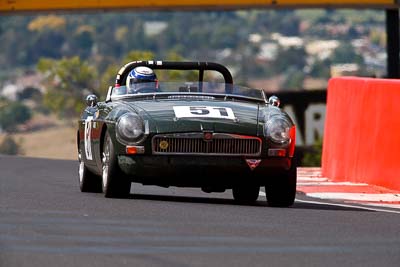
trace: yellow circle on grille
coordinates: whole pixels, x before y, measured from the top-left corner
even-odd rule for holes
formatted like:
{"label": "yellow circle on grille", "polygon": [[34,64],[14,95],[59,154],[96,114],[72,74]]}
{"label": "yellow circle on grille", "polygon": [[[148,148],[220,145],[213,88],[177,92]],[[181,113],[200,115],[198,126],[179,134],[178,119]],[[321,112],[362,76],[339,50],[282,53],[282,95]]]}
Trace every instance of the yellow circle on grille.
{"label": "yellow circle on grille", "polygon": [[167,141],[161,141],[159,145],[160,149],[165,150],[168,148],[169,144]]}

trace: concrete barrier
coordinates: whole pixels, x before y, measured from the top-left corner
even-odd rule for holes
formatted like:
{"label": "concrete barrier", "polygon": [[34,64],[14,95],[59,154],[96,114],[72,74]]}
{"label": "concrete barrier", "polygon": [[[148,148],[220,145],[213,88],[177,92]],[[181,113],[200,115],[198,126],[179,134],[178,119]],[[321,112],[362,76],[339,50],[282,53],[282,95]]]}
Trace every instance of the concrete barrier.
{"label": "concrete barrier", "polygon": [[400,80],[378,79],[350,77],[331,78],[328,86],[327,105],[323,145],[322,164],[322,175],[336,181],[347,181],[373,184],[393,189],[400,190]]}

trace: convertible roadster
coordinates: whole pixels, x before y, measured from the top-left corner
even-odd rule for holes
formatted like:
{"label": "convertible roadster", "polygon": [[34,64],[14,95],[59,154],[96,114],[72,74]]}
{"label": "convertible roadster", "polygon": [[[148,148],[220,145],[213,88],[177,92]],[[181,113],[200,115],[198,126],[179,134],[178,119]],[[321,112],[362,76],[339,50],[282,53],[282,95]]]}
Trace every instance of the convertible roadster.
{"label": "convertible roadster", "polygon": [[[232,76],[226,67],[216,63],[201,62],[135,61],[127,64],[120,69],[116,77],[115,85],[109,87],[107,96],[104,102],[98,102],[96,95],[89,95],[86,100],[87,106],[81,116],[77,133],[77,141],[79,161],[79,183],[82,192],[103,192],[106,197],[127,197],[130,193],[132,182],[148,185],[187,187],[196,187],[205,192],[223,192],[228,189],[232,189],[234,200],[240,203],[253,203],[258,199],[260,187],[265,187],[267,201],[270,206],[286,207],[294,203],[296,191],[296,163],[294,158],[295,138],[295,126],[289,116],[279,108],[280,102],[274,95],[267,100],[263,90],[247,88],[234,84]],[[162,78],[162,72],[180,72],[196,74],[196,80],[172,81],[153,80],[140,89],[130,90],[131,72],[139,67],[148,72],[142,75],[156,75]]]}

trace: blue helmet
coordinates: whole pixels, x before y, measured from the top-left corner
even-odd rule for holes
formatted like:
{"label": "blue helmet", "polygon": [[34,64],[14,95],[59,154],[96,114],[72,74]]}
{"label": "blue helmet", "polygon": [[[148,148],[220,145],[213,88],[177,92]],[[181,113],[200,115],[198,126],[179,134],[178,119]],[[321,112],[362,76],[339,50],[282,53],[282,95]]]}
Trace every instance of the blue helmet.
{"label": "blue helmet", "polygon": [[129,73],[129,74],[126,81],[126,85],[128,89],[128,90],[134,93],[139,92],[141,88],[153,86],[155,90],[157,83],[157,77],[153,70],[150,68],[144,66],[140,66],[135,68]]}

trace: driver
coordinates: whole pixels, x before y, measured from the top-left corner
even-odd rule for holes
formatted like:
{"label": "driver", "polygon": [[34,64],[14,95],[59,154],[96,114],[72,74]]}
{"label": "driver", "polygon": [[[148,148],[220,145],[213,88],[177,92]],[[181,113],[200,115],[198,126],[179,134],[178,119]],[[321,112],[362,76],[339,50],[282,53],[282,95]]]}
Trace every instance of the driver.
{"label": "driver", "polygon": [[139,66],[139,67],[134,68],[129,74],[126,81],[127,92],[128,94],[142,92],[140,93],[153,92],[158,88],[158,84],[157,77],[153,70],[151,68],[143,66]]}

